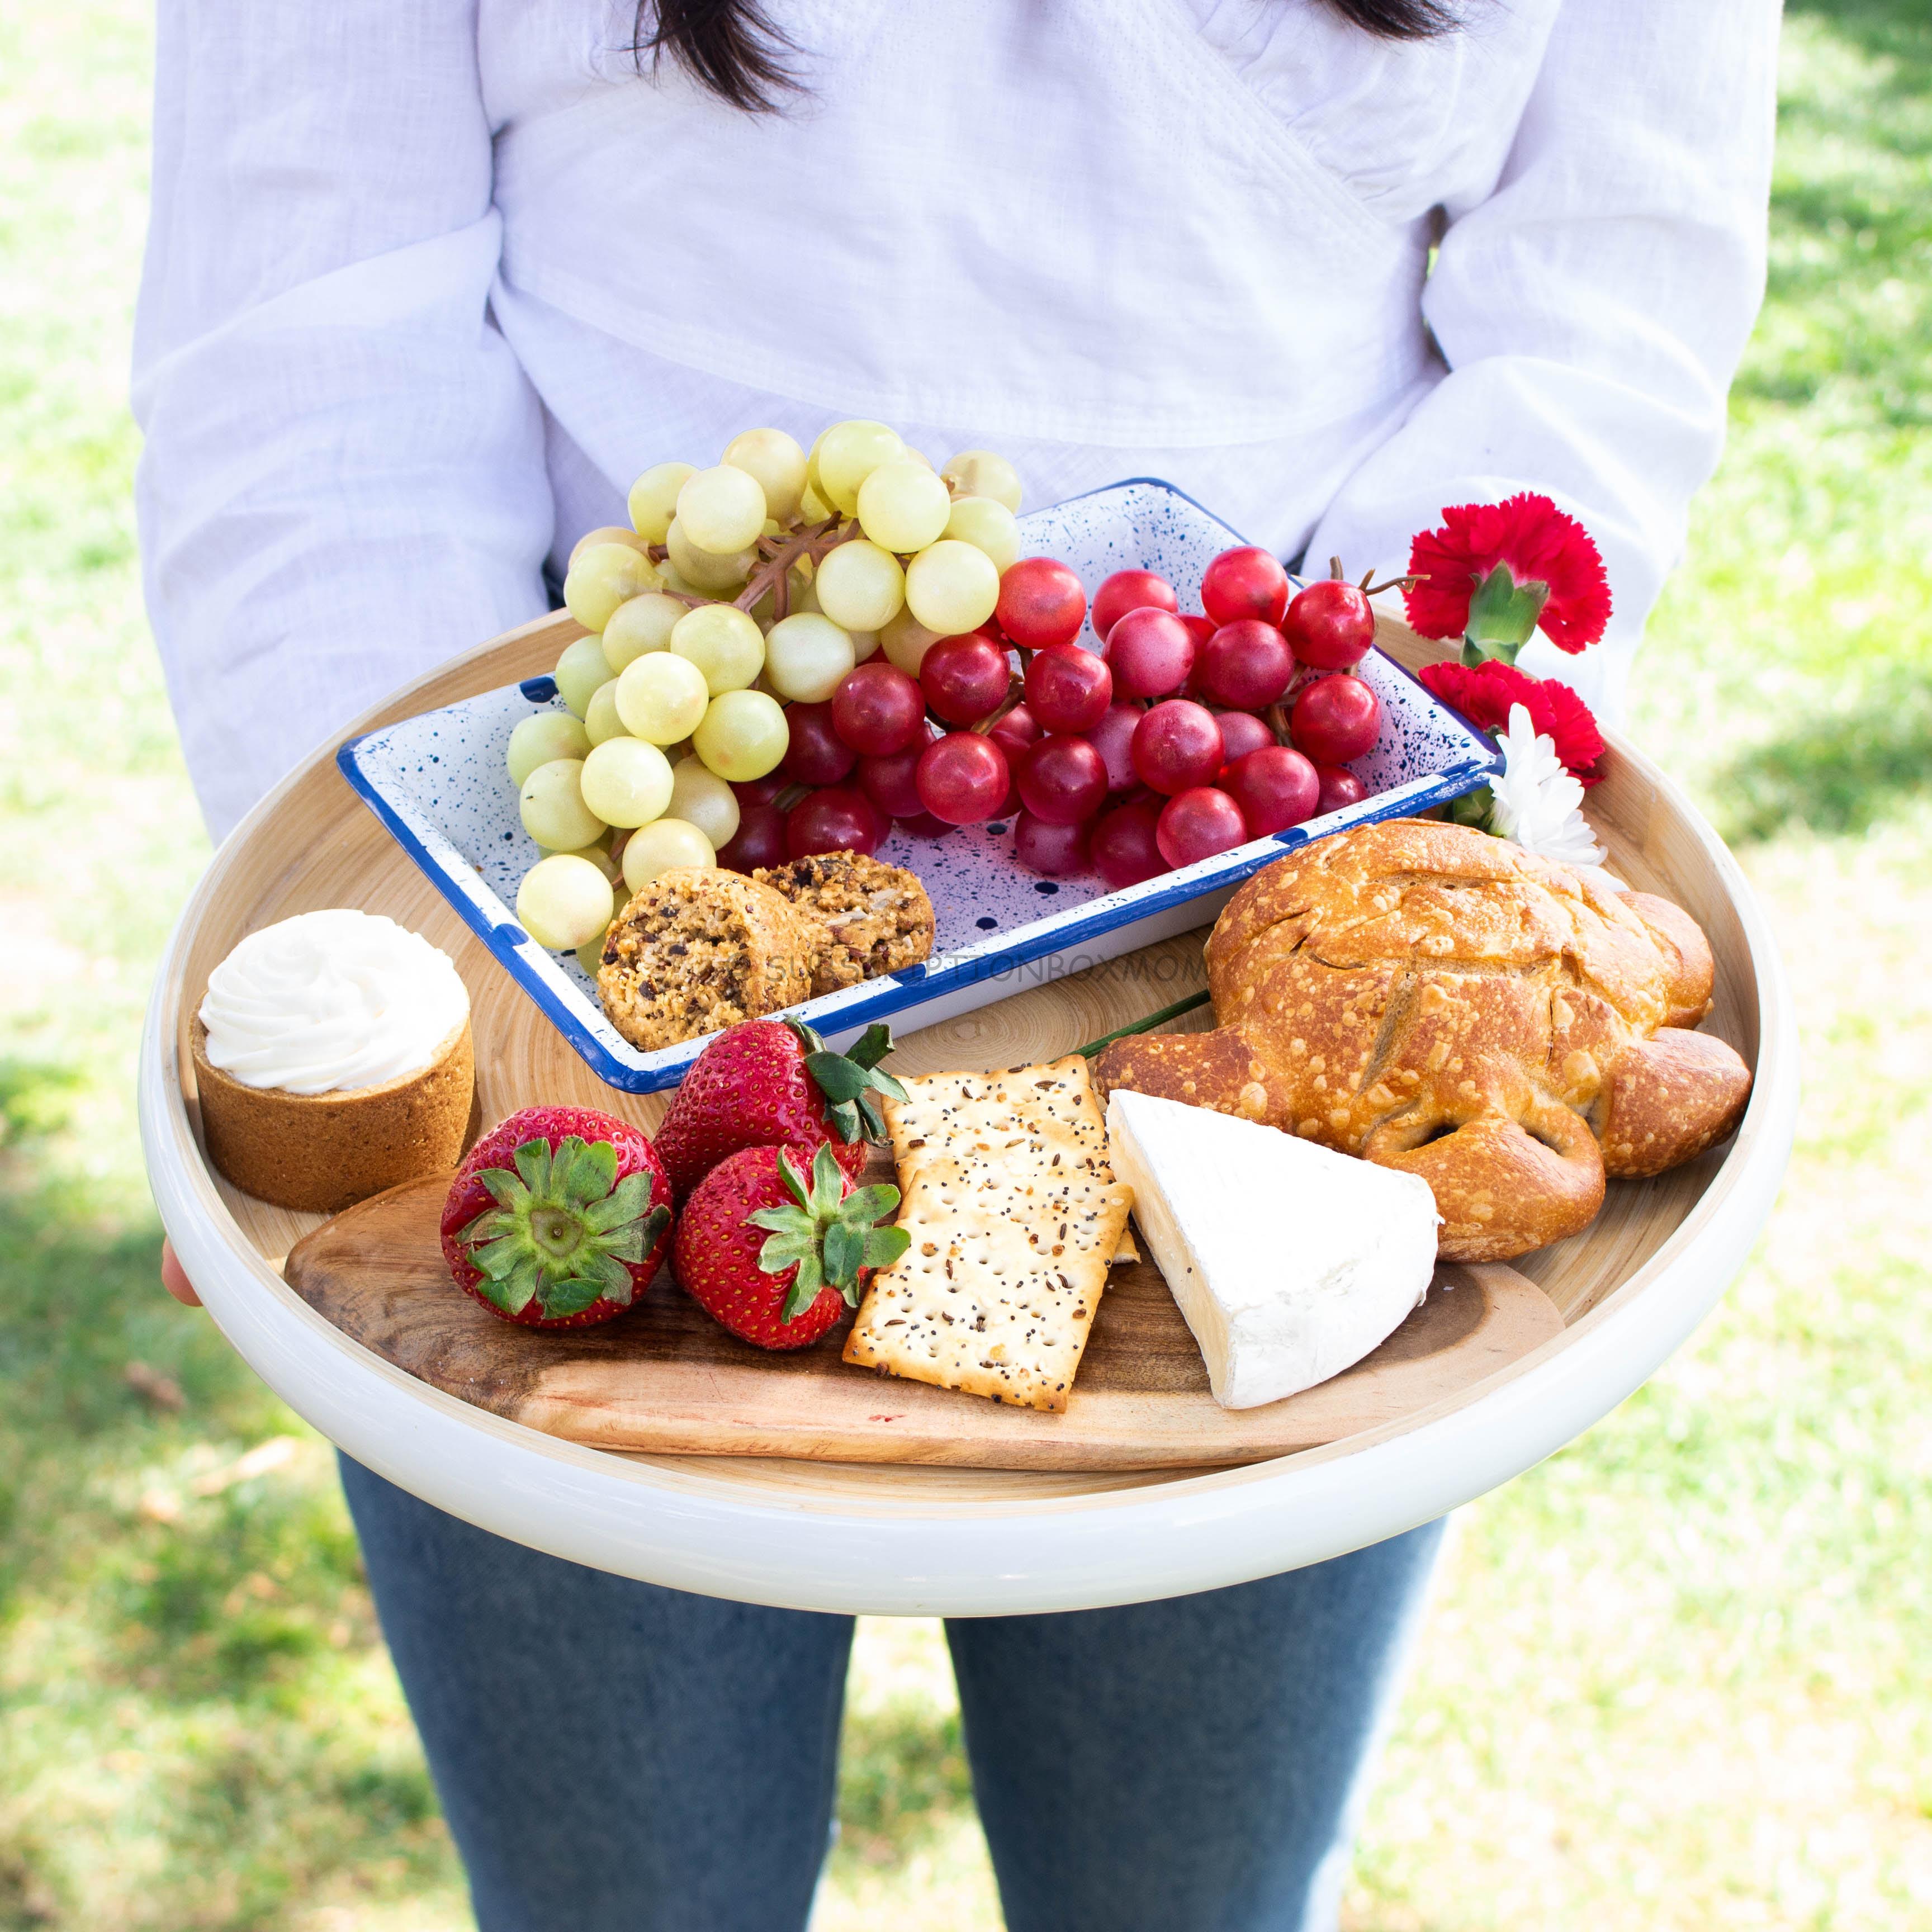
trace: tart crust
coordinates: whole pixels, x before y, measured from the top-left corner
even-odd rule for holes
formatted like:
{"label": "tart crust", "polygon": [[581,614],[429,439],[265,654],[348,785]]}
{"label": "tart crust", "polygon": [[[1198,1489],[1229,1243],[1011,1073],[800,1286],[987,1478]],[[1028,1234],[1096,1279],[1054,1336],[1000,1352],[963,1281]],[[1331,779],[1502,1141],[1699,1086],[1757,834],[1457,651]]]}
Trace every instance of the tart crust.
{"label": "tart crust", "polygon": [[473,1045],[468,1019],[442,1042],[431,1064],[417,1072],[369,1088],[306,1095],[247,1086],[213,1066],[206,1054],[207,1030],[197,1014],[190,1018],[191,1045],[206,1152],[218,1172],[241,1190],[276,1206],[331,1214],[392,1186],[454,1168],[468,1137],[474,1087]]}

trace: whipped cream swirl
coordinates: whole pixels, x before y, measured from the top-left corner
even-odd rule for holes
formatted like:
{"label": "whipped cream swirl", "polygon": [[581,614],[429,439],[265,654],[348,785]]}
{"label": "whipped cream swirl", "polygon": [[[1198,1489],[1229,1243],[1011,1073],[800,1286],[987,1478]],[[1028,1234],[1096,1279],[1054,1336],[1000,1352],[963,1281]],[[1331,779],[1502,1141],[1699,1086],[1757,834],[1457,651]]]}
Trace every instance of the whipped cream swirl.
{"label": "whipped cream swirl", "polygon": [[212,973],[199,1015],[207,1030],[206,1055],[212,1064],[243,1085],[304,1095],[370,1088],[424,1070],[469,1016],[468,994],[450,958],[424,939],[385,917],[343,908],[303,914],[248,935]]}

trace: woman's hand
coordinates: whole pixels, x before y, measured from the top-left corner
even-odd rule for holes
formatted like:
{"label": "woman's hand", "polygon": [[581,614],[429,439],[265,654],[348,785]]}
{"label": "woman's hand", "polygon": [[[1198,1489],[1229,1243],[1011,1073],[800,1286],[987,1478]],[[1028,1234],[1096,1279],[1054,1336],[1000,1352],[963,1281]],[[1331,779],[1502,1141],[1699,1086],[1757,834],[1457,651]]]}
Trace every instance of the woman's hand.
{"label": "woman's hand", "polygon": [[160,1276],[163,1286],[174,1299],[185,1306],[198,1307],[202,1305],[197,1293],[188,1277],[170,1241],[164,1238],[160,1260]]}

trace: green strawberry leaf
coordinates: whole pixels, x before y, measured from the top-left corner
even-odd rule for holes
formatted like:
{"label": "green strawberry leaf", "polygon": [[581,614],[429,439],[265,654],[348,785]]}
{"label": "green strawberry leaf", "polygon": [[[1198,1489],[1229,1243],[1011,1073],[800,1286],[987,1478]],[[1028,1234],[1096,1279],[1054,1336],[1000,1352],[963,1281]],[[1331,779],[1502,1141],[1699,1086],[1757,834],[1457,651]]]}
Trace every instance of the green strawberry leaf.
{"label": "green strawberry leaf", "polygon": [[466,1249],[476,1246],[512,1232],[518,1224],[514,1216],[504,1210],[494,1209],[485,1210],[457,1233],[456,1240]]}
{"label": "green strawberry leaf", "polygon": [[868,1027],[859,1040],[848,1050],[848,1057],[862,1068],[874,1069],[878,1062],[893,1049],[894,1043],[889,1026],[881,1022],[874,1022]]}
{"label": "green strawberry leaf", "polygon": [[580,1136],[572,1135],[562,1137],[552,1150],[548,1192],[552,1200],[577,1206],[575,1178],[578,1161],[585,1148]]}
{"label": "green strawberry leaf", "polygon": [[586,1276],[593,1276],[599,1282],[604,1298],[620,1306],[628,1306],[635,1296],[636,1286],[630,1271],[616,1256],[609,1254],[596,1254],[590,1257],[584,1272]]}
{"label": "green strawberry leaf", "polygon": [[878,1184],[857,1190],[840,1204],[838,1220],[850,1223],[861,1223],[868,1226],[896,1210],[901,1202],[900,1190],[891,1184]]}
{"label": "green strawberry leaf", "polygon": [[597,1302],[603,1295],[605,1284],[594,1278],[574,1277],[548,1285],[542,1298],[542,1312],[546,1318],[559,1318],[581,1313]]}
{"label": "green strawberry leaf", "polygon": [[796,1233],[809,1235],[814,1225],[807,1211],[797,1207],[783,1204],[754,1210],[746,1217],[748,1224],[776,1232]]}
{"label": "green strawberry leaf", "polygon": [[844,1174],[829,1143],[821,1143],[815,1153],[812,1165],[811,1192],[807,1204],[814,1219],[821,1222],[837,1213],[844,1196],[846,1183]]}
{"label": "green strawberry leaf", "polygon": [[[617,1154],[614,1144],[606,1140],[586,1144],[578,1162],[580,1184],[584,1188],[581,1204],[586,1206],[610,1196],[616,1186]],[[640,1175],[629,1178],[647,1180],[646,1177]]]}
{"label": "green strawberry leaf", "polygon": [[502,1238],[488,1243],[472,1252],[470,1258],[484,1276],[493,1280],[506,1280],[520,1262],[527,1258],[520,1244],[513,1240]]}
{"label": "green strawberry leaf", "polygon": [[594,1237],[586,1246],[591,1252],[608,1256],[626,1262],[642,1263],[647,1251],[643,1233],[638,1227],[632,1227]]}
{"label": "green strawberry leaf", "polygon": [[608,1141],[588,1144],[579,1136],[569,1135],[560,1142],[552,1158],[550,1191],[554,1200],[579,1212],[610,1195],[616,1181],[616,1157],[614,1146]]}
{"label": "green strawberry leaf", "polygon": [[550,1192],[552,1160],[551,1150],[547,1139],[535,1138],[518,1146],[512,1156],[518,1172],[534,1198],[547,1198]]}
{"label": "green strawberry leaf", "polygon": [[908,1251],[910,1244],[910,1235],[906,1229],[894,1226],[868,1229],[863,1238],[862,1266],[873,1269],[888,1267]]}
{"label": "green strawberry leaf", "polygon": [[594,1197],[583,1204],[581,1210],[585,1224],[595,1232],[602,1233],[643,1216],[649,1205],[652,1184],[650,1175],[640,1172],[628,1177],[602,1198]]}
{"label": "green strawberry leaf", "polygon": [[808,1055],[824,1051],[824,1042],[821,1036],[808,1024],[796,1019],[786,1021],[784,1024],[796,1036]]}
{"label": "green strawberry leaf", "polygon": [[814,1304],[825,1286],[823,1271],[816,1256],[808,1256],[799,1264],[798,1270],[782,1312],[782,1319],[788,1322],[796,1320]]}
{"label": "green strawberry leaf", "polygon": [[512,1316],[520,1312],[538,1290],[539,1272],[527,1256],[516,1252],[516,1244],[507,1240],[496,1243],[480,1252],[493,1257],[493,1266],[486,1267],[474,1288],[495,1305]]}
{"label": "green strawberry leaf", "polygon": [[800,1209],[810,1212],[812,1204],[803,1176],[800,1174],[790,1149],[783,1148],[779,1150],[777,1165],[780,1179]]}
{"label": "green strawberry leaf", "polygon": [[514,1315],[530,1298],[525,1294],[520,1299],[514,1294],[508,1285],[484,1276],[472,1285],[472,1292],[480,1295],[503,1312]]}
{"label": "green strawberry leaf", "polygon": [[808,1233],[802,1234],[775,1234],[769,1237],[760,1250],[758,1264],[762,1272],[773,1274],[782,1274],[786,1269],[816,1257],[817,1248],[814,1238]]}
{"label": "green strawberry leaf", "polygon": [[492,1168],[479,1170],[476,1176],[501,1208],[509,1210],[527,1207],[530,1204],[530,1193],[519,1176],[510,1168]]}
{"label": "green strawberry leaf", "polygon": [[903,1100],[906,1096],[903,1086],[892,1076],[880,1070],[876,1063],[893,1048],[890,1028],[875,1022],[845,1055],[821,1048],[808,1053],[804,1064],[825,1099],[827,1115],[844,1141],[851,1144],[862,1136],[878,1141],[885,1136],[884,1124],[875,1105],[865,1097],[872,1091]]}
{"label": "green strawberry leaf", "polygon": [[844,1057],[827,1051],[808,1054],[804,1064],[829,1101],[836,1103],[852,1101],[866,1088],[869,1077],[868,1070]]}
{"label": "green strawberry leaf", "polygon": [[857,1270],[862,1262],[865,1244],[864,1232],[842,1220],[834,1222],[825,1232],[823,1245],[824,1275],[831,1282],[842,1288],[856,1280]]}

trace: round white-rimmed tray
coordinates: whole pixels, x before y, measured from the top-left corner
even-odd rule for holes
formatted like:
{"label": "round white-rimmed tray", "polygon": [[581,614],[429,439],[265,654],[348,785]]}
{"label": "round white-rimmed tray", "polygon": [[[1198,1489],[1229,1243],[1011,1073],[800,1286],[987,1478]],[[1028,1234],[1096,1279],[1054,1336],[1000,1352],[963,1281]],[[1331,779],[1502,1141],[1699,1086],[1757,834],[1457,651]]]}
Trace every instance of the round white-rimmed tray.
{"label": "round white-rimmed tray", "polygon": [[[1718,962],[1717,1004],[1708,1022],[1752,1062],[1756,1086],[1738,1136],[1698,1162],[1648,1183],[1618,1183],[1592,1231],[1519,1263],[1558,1304],[1565,1330],[1538,1351],[1446,1402],[1322,1449],[1222,1473],[1063,1475],[731,1458],[633,1456],[580,1448],[502,1419],[421,1384],[343,1336],[280,1280],[281,1257],[316,1219],[268,1209],[230,1189],[207,1167],[198,1142],[183,1000],[247,929],[313,906],[357,904],[391,914],[452,952],[477,999],[480,1097],[486,1118],[538,1099],[574,1100],[652,1123],[662,1102],[614,1094],[578,1064],[339,779],[328,746],[277,789],[226,842],[182,917],[154,990],[141,1052],[140,1118],[160,1216],[213,1318],[282,1398],[352,1456],[439,1506],[500,1534],[587,1565],[704,1593],[800,1608],[894,1614],[996,1614],[1097,1607],[1227,1585],[1328,1558],[1423,1522],[1514,1476],[1582,1432],[1638,1387],[1702,1321],[1744,1261],[1772,1205],[1789,1152],[1798,1099],[1796,1026],[1776,950],[1744,879],[1714,833],[1655,766],[1613,744],[1608,778],[1588,808],[1622,876],[1681,903],[1706,927]],[[912,1037],[902,1057],[914,1070],[1058,1052],[1171,1000],[1199,980],[1198,946],[1178,940],[1139,955],[1140,977],[1120,967],[1041,988]],[[575,626],[550,618],[482,646],[403,692],[352,728],[358,730],[548,668]],[[1412,664],[1439,653],[1385,621],[1380,642]]]}

